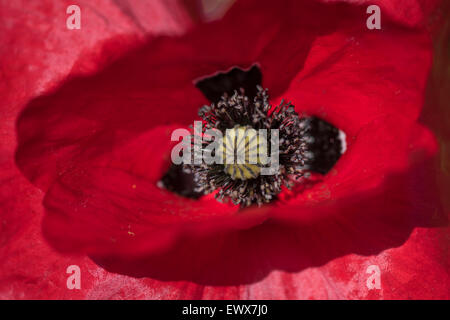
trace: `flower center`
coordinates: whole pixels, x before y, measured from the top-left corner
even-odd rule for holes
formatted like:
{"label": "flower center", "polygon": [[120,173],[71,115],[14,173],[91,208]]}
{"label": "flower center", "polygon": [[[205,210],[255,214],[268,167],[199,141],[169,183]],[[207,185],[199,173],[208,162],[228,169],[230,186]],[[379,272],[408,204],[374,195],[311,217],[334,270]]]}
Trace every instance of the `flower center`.
{"label": "flower center", "polygon": [[[216,197],[219,201],[231,201],[242,206],[248,206],[252,204],[262,205],[271,201],[280,193],[283,185],[289,188],[293,185],[294,181],[306,173],[306,165],[309,161],[309,154],[307,148],[308,130],[307,119],[301,119],[295,111],[294,106],[289,103],[282,102],[279,106],[273,107],[268,103],[269,99],[267,91],[258,86],[256,95],[252,102],[245,94],[243,89],[240,94],[236,92],[231,96],[224,94],[219,102],[201,108],[198,112],[204,123],[203,132],[211,129],[221,131],[223,137],[218,152],[223,154],[223,162],[210,164],[204,162],[199,165],[186,165],[186,171],[194,174],[194,180],[198,186],[196,190],[205,194],[217,190]],[[261,131],[266,132],[265,136],[260,134]]]}
{"label": "flower center", "polygon": [[[279,106],[273,107],[269,105],[267,92],[261,88],[262,76],[260,69],[256,65],[246,70],[236,67],[226,72],[219,72],[212,76],[201,79],[194,84],[213,104],[200,108],[199,113],[204,125],[203,132],[209,129],[220,130],[223,144],[217,151],[223,155],[224,162],[220,163],[193,165],[173,165],[161,180],[161,185],[171,191],[186,197],[196,199],[204,194],[216,191],[216,198],[220,201],[231,201],[244,207],[253,204],[260,205],[274,200],[281,191],[282,186],[289,188],[295,184],[298,178],[305,176],[311,171],[325,174],[330,171],[345,150],[345,134],[331,124],[316,117],[299,117],[290,103],[286,104],[282,102]],[[276,169],[267,174],[268,167],[273,167],[273,160],[270,156],[268,161],[262,161],[260,154],[266,155],[272,154],[272,144],[266,139],[253,138],[260,129],[278,130],[279,144]]]}
{"label": "flower center", "polygon": [[226,130],[226,134],[221,144],[218,152],[223,153],[224,165],[224,172],[231,176],[233,180],[237,179],[244,180],[257,178],[260,173],[260,165],[262,165],[262,161],[261,157],[267,153],[267,148],[265,143],[262,143],[261,138],[254,129],[248,126],[236,126],[235,128]]}

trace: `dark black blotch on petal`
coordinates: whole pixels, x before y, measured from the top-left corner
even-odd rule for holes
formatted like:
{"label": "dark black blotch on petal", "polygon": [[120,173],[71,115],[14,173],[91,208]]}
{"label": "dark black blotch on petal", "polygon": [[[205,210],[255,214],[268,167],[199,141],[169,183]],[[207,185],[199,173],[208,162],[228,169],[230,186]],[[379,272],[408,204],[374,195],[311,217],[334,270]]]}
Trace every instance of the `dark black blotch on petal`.
{"label": "dark black blotch on petal", "polygon": [[245,90],[245,95],[252,101],[257,92],[257,86],[262,84],[262,74],[258,66],[254,65],[249,70],[243,70],[237,67],[232,68],[231,70],[225,73],[220,72],[213,76],[202,79],[195,83],[196,86],[211,102],[216,103],[220,100],[224,93],[232,95],[236,89],[239,93],[239,89],[242,88]]}
{"label": "dark black blotch on petal", "polygon": [[170,168],[160,180],[165,188],[170,191],[179,195],[187,198],[196,199],[200,198],[204,193],[194,191],[197,185],[194,181],[194,175],[191,173],[187,173],[183,171],[183,165],[178,165],[172,164]]}
{"label": "dark black blotch on petal", "polygon": [[309,146],[309,151],[313,153],[313,158],[309,164],[309,170],[323,174],[328,173],[333,167],[341,156],[342,144],[339,135],[339,129],[327,122],[319,118],[313,116],[313,117],[308,118],[310,126],[309,133],[313,138],[313,142]]}

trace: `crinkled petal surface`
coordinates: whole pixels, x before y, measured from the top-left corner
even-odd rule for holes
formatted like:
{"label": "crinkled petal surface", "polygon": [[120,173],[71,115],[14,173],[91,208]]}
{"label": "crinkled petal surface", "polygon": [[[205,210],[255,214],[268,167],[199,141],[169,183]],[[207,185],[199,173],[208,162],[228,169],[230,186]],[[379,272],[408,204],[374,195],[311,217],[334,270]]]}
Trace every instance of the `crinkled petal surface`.
{"label": "crinkled petal surface", "polygon": [[[0,87],[5,94],[2,157],[2,218],[1,255],[8,257],[0,272],[0,296],[7,298],[376,298],[448,298],[448,267],[445,263],[446,229],[413,229],[446,224],[435,185],[437,144],[432,134],[417,121],[422,108],[426,81],[431,64],[431,37],[419,27],[431,9],[417,1],[403,1],[404,12],[413,12],[411,21],[387,2],[377,2],[388,14],[381,31],[366,31],[364,1],[353,4],[304,1],[288,2],[237,2],[222,20],[191,28],[187,13],[180,10],[176,19],[165,11],[167,4],[149,8],[136,1],[101,2],[102,8],[117,15],[115,23],[107,23],[98,35],[83,33],[82,49],[67,53],[67,29],[49,38],[45,47],[26,34],[30,26],[16,21],[14,32],[3,27],[10,38],[5,50],[12,57],[2,67],[2,77],[9,80]],[[232,206],[219,203],[209,196],[196,201],[175,196],[156,184],[168,166],[171,146],[169,139],[172,129],[193,123],[198,107],[208,102],[193,85],[195,79],[236,66],[247,67],[256,63],[261,67],[264,84],[278,101],[282,97],[292,100],[299,112],[317,115],[331,122],[347,133],[347,151],[332,172],[299,192],[283,193],[281,202],[267,208],[238,211]],[[83,273],[83,290],[66,290],[67,265],[80,265]],[[378,264],[382,272],[382,290],[369,290],[366,285],[368,265]],[[14,122],[17,117],[18,142],[15,162],[32,185],[20,176],[11,159],[15,147]],[[54,27],[56,23],[38,21],[41,37]],[[90,23],[105,18],[96,10]],[[61,7],[48,0],[48,7],[57,12]],[[30,48],[14,57],[14,48]],[[241,28],[244,21],[255,28]],[[40,96],[28,103],[30,98],[44,91]],[[8,6],[3,12],[19,10]],[[172,11],[178,2],[169,2]],[[153,11],[156,19],[146,19]],[[54,54],[47,57],[49,45]],[[70,72],[64,82],[58,81]],[[28,261],[36,261],[31,269]]]}

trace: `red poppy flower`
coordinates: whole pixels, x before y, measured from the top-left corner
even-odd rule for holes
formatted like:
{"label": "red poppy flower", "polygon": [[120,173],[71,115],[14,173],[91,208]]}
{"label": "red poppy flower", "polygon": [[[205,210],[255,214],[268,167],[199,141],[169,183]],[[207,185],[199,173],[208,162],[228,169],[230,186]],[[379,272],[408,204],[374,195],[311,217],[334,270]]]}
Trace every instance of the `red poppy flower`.
{"label": "red poppy flower", "polygon": [[[392,298],[448,298],[447,215],[438,182],[436,176],[441,172],[436,161],[439,149],[436,138],[449,139],[444,128],[433,133],[428,129],[438,104],[424,109],[425,88],[432,64],[432,40],[429,19],[439,17],[438,2],[406,0],[395,3],[376,1],[383,13],[381,30],[366,29],[366,1],[237,1],[224,16],[212,21],[191,4],[128,1],[98,2],[98,8],[82,3],[83,21],[82,30],[65,30],[64,20],[67,3],[49,1],[26,5],[35,15],[26,14],[19,3],[3,5],[0,31],[7,37],[2,47],[2,135],[0,255],[5,261],[0,268],[0,296],[6,298]],[[218,202],[210,195],[191,200],[157,186],[170,165],[171,131],[198,121],[197,109],[210,102],[194,84],[196,80],[235,68],[247,69],[256,64],[261,71],[263,88],[268,88],[274,105],[283,98],[293,102],[297,112],[317,116],[345,132],[347,149],[331,171],[289,191],[284,189],[277,200],[259,207],[244,208]],[[82,266],[82,290],[67,290],[65,272],[68,265]],[[377,265],[381,273],[381,289],[366,286],[368,266]]]}

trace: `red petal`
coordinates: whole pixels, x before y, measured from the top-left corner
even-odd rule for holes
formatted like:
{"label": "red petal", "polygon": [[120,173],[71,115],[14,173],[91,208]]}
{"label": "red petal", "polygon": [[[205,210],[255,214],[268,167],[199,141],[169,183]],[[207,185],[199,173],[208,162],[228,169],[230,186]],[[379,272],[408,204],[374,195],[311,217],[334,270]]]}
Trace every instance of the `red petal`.
{"label": "red petal", "polygon": [[[4,298],[81,298],[86,293],[66,289],[66,267],[71,264],[76,264],[101,273],[100,269],[86,258],[63,257],[52,250],[43,240],[40,228],[42,208],[42,192],[29,184],[14,165],[14,153],[16,146],[16,137],[15,124],[20,111],[29,99],[53,87],[71,72],[75,73],[95,70],[109,58],[103,56],[99,58],[99,49],[107,39],[115,38],[112,56],[134,46],[143,33],[117,7],[112,1],[91,1],[89,6],[80,3],[82,14],[82,30],[67,30],[65,26],[66,8],[74,2],[45,0],[33,2],[19,0],[0,4],[1,61],[0,92],[2,99],[0,113],[0,211],[1,218],[0,229],[0,254],[2,262],[0,270],[0,296]],[[160,25],[147,33],[153,35],[156,31],[167,34],[180,33],[182,25],[189,27],[193,22],[180,20],[180,15],[177,20],[179,24],[175,32],[169,25],[165,24],[166,18],[160,19]],[[163,7],[159,1],[152,1],[152,5],[159,6],[160,10],[152,11],[150,21],[156,21],[159,14],[163,15]],[[88,286],[97,284],[86,276],[83,283]],[[172,5],[170,10],[180,12],[180,8],[176,9]]]}
{"label": "red petal", "polygon": [[[328,34],[339,27],[347,31],[326,37],[332,43],[324,50],[327,55],[329,46],[342,47],[342,40],[348,30],[361,30],[359,24],[339,22],[335,15],[348,17],[347,21],[354,21],[359,11],[343,5],[334,6],[299,1],[294,9],[269,3],[255,7],[246,2],[234,7],[224,19],[193,31],[181,39],[166,38],[153,42],[113,64],[102,72],[89,78],[73,79],[58,90],[55,94],[35,100],[22,115],[18,123],[19,143],[17,162],[28,178],[42,188],[46,188],[54,178],[87,156],[91,157],[104,152],[96,146],[106,144],[118,129],[132,131],[137,134],[158,124],[181,121],[186,124],[194,120],[197,108],[206,102],[191,84],[195,78],[236,65],[246,65],[259,61],[265,74],[265,82],[277,95],[283,91],[302,66],[312,41],[320,34]],[[301,72],[292,83],[286,96],[294,101],[304,111],[325,107],[327,118],[344,129],[366,123],[377,115],[386,113],[392,106],[383,104],[373,94],[385,95],[390,93],[399,112],[409,111],[412,117],[416,116],[419,108],[414,102],[423,84],[424,74],[428,67],[429,51],[414,48],[401,49],[403,45],[417,42],[418,38],[408,39],[400,45],[394,45],[399,38],[385,39],[394,46],[392,51],[397,59],[407,52],[411,59],[401,65],[400,70],[396,69],[396,64],[374,66],[384,71],[374,81],[381,81],[380,85],[368,83],[362,94],[378,89],[367,97],[349,87],[356,80],[368,80],[372,76],[369,69],[353,78],[348,77],[359,62],[371,63],[372,59],[364,57],[365,51],[375,52],[386,47],[381,40],[387,37],[371,36],[360,45],[353,39],[353,48],[345,48],[344,58],[349,59],[354,54],[361,54],[355,64],[345,60],[338,67],[337,77],[327,81],[317,72],[324,68],[316,58],[325,55],[320,45],[305,68],[308,73]],[[264,24],[265,32],[258,30],[239,31],[241,37],[234,37],[240,28],[235,22],[244,18],[255,20],[247,22],[256,25]],[[395,81],[418,78],[405,88],[396,86]],[[321,12],[325,15],[327,23],[320,22],[308,12]],[[355,99],[360,99],[359,113],[347,107]],[[279,53],[276,49],[285,42],[290,48]],[[333,84],[340,79],[346,80],[342,86],[333,89]],[[412,60],[421,62],[417,68],[408,68]],[[309,79],[301,86],[297,85],[305,75]],[[344,90],[353,90],[352,94],[342,97]],[[325,87],[329,88],[324,101],[324,91],[316,91]],[[278,15],[287,19],[273,20],[272,15]],[[298,20],[302,22],[294,27],[289,21]],[[300,38],[292,39],[285,38],[296,33]],[[403,32],[397,31],[396,37],[405,37]],[[117,48],[113,42],[109,50]],[[385,80],[391,76],[398,77],[391,80]],[[288,19],[286,13],[295,15]],[[407,70],[417,70],[412,75]],[[282,74],[279,70],[289,71]],[[255,41],[248,42],[249,37]]]}
{"label": "red petal", "polygon": [[290,83],[289,87],[282,97],[293,102],[299,112],[316,115],[326,120],[350,135],[354,135],[364,126],[376,118],[387,114],[394,113],[409,117],[413,120],[417,119],[423,106],[425,87],[431,64],[431,37],[426,33],[417,32],[413,33],[393,27],[387,23],[384,32],[364,30],[358,23],[339,29],[334,33],[317,38],[311,48],[303,68]]}
{"label": "red petal", "polygon": [[[432,214],[441,211],[435,178],[436,170],[433,159],[437,151],[437,144],[432,134],[420,125],[412,123],[409,119],[394,115],[378,118],[356,135],[347,137],[348,149],[338,162],[334,168],[322,181],[317,183],[311,188],[297,195],[287,196],[289,200],[285,203],[279,202],[276,211],[282,216],[304,221],[319,219],[329,215],[346,216],[347,222],[353,222],[352,218],[383,217],[392,213],[391,219],[398,219],[407,218],[411,221],[421,221],[421,217],[429,222]],[[390,220],[379,219],[380,223]],[[359,214],[363,208],[364,215]]]}
{"label": "red petal", "polygon": [[[327,231],[333,231],[337,227],[336,233],[331,233],[331,238],[337,235],[339,237],[349,230],[339,228],[341,226],[340,221],[331,221],[326,223],[318,224],[310,228],[295,228],[276,226],[273,227],[267,224],[247,231],[232,232],[231,234],[220,235],[213,238],[213,241],[210,244],[204,242],[198,243],[190,237],[190,241],[184,244],[179,242],[177,244],[176,254],[179,249],[178,255],[170,252],[163,256],[150,256],[147,262],[155,262],[155,266],[147,270],[147,274],[154,274],[162,278],[174,277],[173,268],[179,271],[175,276],[185,279],[193,279],[207,282],[220,282],[228,284],[243,281],[243,282],[254,281],[260,279],[275,268],[282,268],[287,270],[298,270],[307,267],[322,264],[336,255],[345,254],[348,250],[355,251],[355,247],[347,243],[349,239],[326,247],[324,245],[331,242],[323,243],[323,239],[320,236],[323,233],[328,234]],[[64,173],[51,190],[56,196],[67,196],[67,187],[74,187],[75,191],[83,192],[83,187],[88,186],[98,198],[86,203],[79,202],[84,199],[82,193],[69,195],[75,206],[72,208],[69,206],[64,207],[64,212],[68,212],[69,221],[74,217],[75,208],[92,215],[95,213],[92,206],[98,203],[103,206],[107,205],[110,213],[117,214],[119,212],[113,210],[124,203],[129,208],[136,209],[130,203],[140,199],[128,189],[130,183],[143,167],[142,163],[135,164],[136,166],[132,166],[131,175],[129,171],[125,174],[119,173],[119,168],[103,167],[103,169],[96,172],[94,166],[99,163],[105,165],[102,149],[97,155],[94,148],[89,148],[89,143],[86,144],[88,147],[83,155],[79,158],[75,168],[71,166],[71,162],[68,166],[65,161],[71,158],[75,154],[74,150],[81,152],[84,151],[84,148],[75,149],[80,146],[78,144],[76,130],[69,130],[69,143],[67,145],[73,145],[75,140],[74,150],[60,150],[58,143],[49,146],[57,151],[57,157],[51,158],[51,152],[45,149],[49,148],[47,138],[58,138],[58,142],[67,143],[63,139],[68,137],[64,133],[63,127],[72,123],[69,121],[72,109],[69,109],[68,115],[61,112],[53,105],[48,108],[48,111],[57,111],[55,118],[61,116],[63,126],[58,126],[53,118],[53,126],[39,138],[44,138],[43,141],[33,141],[32,137],[36,134],[47,124],[41,121],[33,122],[35,119],[24,117],[23,124],[27,128],[32,128],[29,132],[29,129],[23,131],[24,137],[37,153],[31,152],[24,158],[29,157],[29,163],[22,163],[28,176],[35,181],[35,179],[45,177],[39,182],[46,180],[46,183],[41,183],[41,185],[49,186],[50,180],[58,176],[58,172]],[[149,298],[149,297],[172,297],[172,298],[180,298],[180,297],[224,297],[224,298],[232,298],[232,297],[252,297],[252,296],[268,297],[268,289],[276,287],[273,297],[283,297],[283,291],[291,292],[289,285],[290,276],[286,276],[286,282],[272,281],[273,277],[253,286],[255,289],[242,287],[242,290],[232,288],[222,290],[222,288],[204,288],[198,285],[186,284],[186,288],[183,288],[183,283],[165,286],[165,290],[174,290],[169,296],[160,296],[159,294],[153,294],[149,288],[161,289],[158,282],[149,279],[137,280],[121,276],[107,275],[84,260],[78,260],[75,262],[88,265],[88,270],[95,274],[88,282],[89,293],[85,297],[95,298],[100,297],[100,298],[128,297],[139,297]],[[264,44],[269,42],[266,34],[255,28],[255,34],[260,33],[259,41],[264,45],[258,45],[256,49],[252,47],[253,44],[249,40],[249,45],[242,50],[250,54],[241,59],[244,55],[239,51],[233,49],[235,52],[226,51],[223,47],[218,48],[219,52],[216,49],[206,50],[198,55],[198,60],[192,59],[197,56],[191,53],[198,53],[193,50],[191,52],[189,49],[179,50],[178,55],[184,55],[186,59],[182,64],[185,65],[186,61],[202,61],[206,57],[216,57],[217,61],[210,62],[211,64],[205,67],[198,67],[197,71],[189,75],[211,72],[215,67],[227,69],[230,64],[237,63],[238,64],[252,63],[255,60],[252,58],[258,56],[258,51],[266,48]],[[100,134],[93,134],[94,138],[88,135],[92,140],[87,142],[103,142],[106,140],[106,146],[114,146],[113,150],[129,150],[129,141],[136,141],[144,131],[128,131],[135,124],[135,122],[125,126],[127,130],[116,132],[107,130],[113,127],[114,121],[105,126],[103,122],[94,122],[106,114],[101,112],[107,110],[103,104],[102,108],[94,109],[93,113],[97,118],[94,119],[83,119],[80,113],[78,123],[82,123],[84,126],[81,128],[98,129],[98,123],[101,129],[108,128]],[[28,250],[27,253],[31,255],[21,255],[23,248],[27,243],[40,240],[35,240],[35,238],[24,231],[27,236],[22,237],[24,241],[15,247],[11,245],[10,257],[12,252],[19,253],[16,260],[11,259],[7,268],[1,271],[2,276],[7,273],[12,274],[15,265],[21,265],[23,274],[6,278],[3,288],[9,288],[8,283],[15,280],[24,285],[33,281],[43,286],[44,290],[46,290],[43,282],[35,278],[29,281],[30,273],[25,266],[28,261],[36,261],[36,252],[43,253],[39,255],[39,259],[43,256],[47,257],[46,261],[56,261],[59,256],[56,255],[54,259],[48,248],[42,249],[40,247]],[[106,248],[107,251],[113,250],[114,252],[105,252],[104,248],[102,248],[104,238],[97,242],[89,248],[88,243],[83,243],[85,239],[80,239],[80,242],[62,243],[66,250],[70,245],[84,246],[85,249],[97,254],[119,254],[118,260],[113,259],[109,261],[107,256],[103,256],[101,260],[107,263],[107,267],[116,271],[139,274],[140,271],[142,276],[142,265],[137,265],[135,270],[130,270],[130,264],[121,264],[128,259],[133,262],[132,255],[141,253],[143,251],[154,250],[160,243],[156,242],[156,245],[149,249],[144,241],[140,239],[136,251],[132,252],[129,255],[123,254],[122,249],[126,249],[127,245],[120,247],[120,244],[117,247]],[[402,243],[413,225],[420,219],[412,219],[408,226],[400,233],[396,230],[394,239],[377,239],[375,245],[369,246],[370,239],[366,239],[366,242],[361,245],[361,249],[365,253],[380,250],[386,246],[390,246]],[[325,282],[320,282],[320,277],[316,268],[308,268],[303,271],[302,280],[294,278],[298,283],[299,281],[304,288],[309,286],[308,278],[314,279],[310,283],[316,286],[317,290],[308,291],[311,293],[309,297],[322,296],[323,288],[318,287]],[[442,270],[437,261],[442,258],[438,252],[433,253],[433,258],[428,267],[434,272],[428,272],[427,280],[431,280],[430,283],[436,283]],[[329,278],[337,283],[338,288],[342,288],[340,291],[346,293],[338,296],[356,297],[351,291],[345,291],[345,282],[341,281],[339,285],[339,278],[336,276]],[[123,226],[125,229],[121,229],[129,235],[127,222],[132,221],[133,215],[125,217],[125,224],[121,225],[123,221],[117,220],[111,221],[117,226]],[[75,230],[69,230],[67,223],[61,228],[67,232],[70,237],[77,237],[76,231],[81,230],[78,222],[74,225]],[[425,137],[422,144],[414,140],[414,145],[420,146],[421,149],[432,153],[428,138]],[[144,186],[148,186],[151,189],[155,186],[150,183],[147,184],[146,179],[149,179],[154,182],[151,170],[147,175],[135,179],[142,181]],[[39,166],[47,168],[43,175],[30,164],[36,159],[39,159]],[[117,198],[117,203],[104,191],[120,191],[120,197]],[[438,286],[434,297],[443,297],[446,286]],[[336,261],[335,268],[341,268],[350,262],[345,258]],[[109,225],[96,224],[102,230],[107,230],[102,234],[100,234],[100,238],[111,234],[108,231]],[[70,185],[64,185],[65,179],[75,179],[77,173],[81,173],[80,177],[82,180],[70,183]],[[133,231],[150,231],[152,229],[148,225],[129,230],[136,235],[137,233]],[[55,169],[53,166],[45,167],[46,161],[55,161],[55,158],[58,160],[58,165],[63,166]],[[48,223],[55,223],[59,227],[59,223],[64,224],[64,215],[58,215],[56,219]],[[420,253],[436,246],[436,243],[431,241],[422,247]],[[401,271],[400,284],[408,283],[405,279],[410,272]],[[52,290],[47,290],[56,297],[61,292],[59,288],[53,287],[53,284],[50,285]],[[180,263],[196,261],[197,265],[195,263],[181,270],[178,267]],[[423,269],[416,268],[412,271],[416,278],[420,279]],[[9,292],[9,294],[19,296],[21,288],[19,285]],[[393,266],[401,266],[402,270],[410,271],[405,268],[405,264],[397,262],[402,259],[401,254]],[[90,95],[87,94],[72,104],[75,105],[80,101],[89,101]],[[39,274],[45,272],[46,263],[39,265],[39,268],[36,268]],[[118,113],[108,120],[119,120],[125,113]],[[60,235],[56,229],[50,228],[49,233],[55,232],[55,234],[48,236],[56,238]],[[264,21],[264,19],[271,20],[270,17],[274,12],[267,13],[268,16],[261,14],[261,21]],[[78,94],[84,94],[76,89],[86,88],[81,85],[79,87],[76,86],[71,89]],[[387,297],[395,297],[396,286],[391,286],[392,294]],[[299,44],[300,50],[306,50],[309,47],[303,43]],[[424,258],[420,254],[410,261],[419,261]],[[186,295],[178,295],[180,287],[186,290]],[[90,229],[86,237],[95,237],[96,235]],[[114,138],[114,142],[123,142],[124,145],[108,144]],[[298,291],[292,295],[292,297],[304,297]],[[224,271],[223,279],[217,279],[217,274]],[[51,200],[56,199],[49,196],[47,199],[47,204],[53,204]],[[29,115],[39,115],[40,112],[31,110]],[[211,28],[209,36],[216,35],[214,32],[218,30]],[[417,297],[426,296],[426,293],[418,291]],[[30,289],[27,292],[28,295],[37,295]],[[277,29],[277,23],[269,26],[275,30]],[[101,182],[115,182],[112,185],[102,184]],[[406,258],[410,254],[407,250],[403,250]],[[179,65],[176,65],[170,70],[175,72]],[[65,288],[63,296],[70,297]],[[59,283],[65,280],[58,274]],[[376,188],[378,181],[376,180],[371,181]],[[240,295],[244,291],[250,292],[249,295]],[[115,164],[119,163],[121,168],[123,165],[117,158]],[[406,161],[400,161],[402,170]],[[158,52],[162,54],[171,53],[163,50]],[[20,221],[15,220],[14,226],[17,227]],[[169,83],[173,79],[162,78]],[[7,233],[9,235],[15,233],[9,229]],[[408,288],[414,288],[414,282],[410,284]],[[233,263],[229,260],[234,259],[240,263]],[[42,152],[46,154],[47,158],[38,153]],[[133,243],[127,239],[123,239],[124,242]],[[406,290],[400,296],[408,295]],[[54,102],[50,97],[46,102]],[[164,59],[156,60],[158,62],[167,61]],[[147,196],[147,192],[143,191],[142,195]],[[236,30],[241,29],[239,24],[236,27]],[[203,39],[200,37],[197,38],[200,43]],[[228,55],[232,57],[230,60],[226,60]],[[42,72],[38,70],[40,80]],[[34,79],[29,80],[35,86]],[[62,99],[65,96],[61,94],[61,101],[66,102]],[[227,40],[232,36],[230,31]],[[17,64],[11,63],[12,66],[17,67]],[[417,136],[422,136],[422,133],[418,132]],[[177,97],[174,100],[183,101]],[[140,292],[145,291],[145,297]],[[66,86],[69,93],[71,88]],[[368,123],[372,118],[366,119]],[[227,272],[226,267],[231,266]],[[259,18],[254,18],[257,23]],[[220,29],[220,24],[215,25]],[[398,219],[403,221],[403,216]],[[289,83],[289,79],[286,80],[287,85]],[[422,168],[418,172],[424,172]],[[299,247],[305,251],[299,251]],[[35,105],[41,107],[37,102]],[[421,131],[420,129],[410,131]],[[146,257],[139,256],[145,260]],[[274,61],[274,54],[271,61]],[[272,73],[273,80],[275,73]],[[86,162],[95,159],[93,162]],[[306,43],[312,39],[307,39]],[[122,74],[127,74],[124,70]],[[61,134],[57,134],[59,129]],[[10,208],[15,208],[16,204]],[[358,236],[361,232],[356,232]],[[60,266],[55,264],[55,268]],[[91,127],[90,124],[96,123]],[[170,61],[170,55],[167,60]],[[300,68],[302,63],[298,64]],[[137,129],[143,129],[138,126]],[[114,232],[117,232],[117,229],[114,229]],[[162,293],[163,290],[157,290]],[[411,193],[415,194],[416,190]],[[16,90],[12,90],[15,94]],[[402,183],[401,187],[405,187]],[[417,205],[417,201],[413,205]],[[422,213],[420,210],[416,212]],[[195,254],[191,257],[191,253]],[[81,294],[85,294],[84,290]],[[298,39],[293,39],[298,42]],[[59,74],[64,74],[64,71]],[[180,73],[173,73],[177,75]],[[90,135],[92,132],[88,131]],[[17,216],[13,215],[17,219]],[[206,227],[209,230],[209,226]]]}
{"label": "red petal", "polygon": [[[31,102],[19,119],[18,126],[19,144],[16,159],[19,166],[26,176],[41,188],[46,189],[57,176],[62,174],[78,163],[104,154],[117,142],[114,138],[118,131],[126,131],[129,138],[151,129],[156,125],[179,122],[186,125],[196,119],[197,110],[203,104],[207,102],[193,85],[194,79],[237,64],[242,65],[253,63],[255,58],[274,37],[277,33],[279,22],[272,19],[273,13],[283,17],[284,8],[271,3],[255,7],[247,3],[239,3],[224,19],[192,31],[182,38],[160,38],[151,42],[109,66],[101,72],[89,77],[75,78],[68,81],[51,95],[42,96]],[[268,32],[249,28],[245,36],[235,22],[245,18],[252,19],[248,23],[264,25]],[[105,47],[100,55],[100,62],[110,61],[110,52],[116,52],[122,45],[113,41]],[[85,69],[92,59],[87,59],[83,64]],[[254,39],[255,43],[247,42],[248,38]],[[242,37],[233,36],[239,31]],[[308,44],[309,38],[301,43]],[[303,45],[301,50],[306,50],[307,46]],[[95,67],[100,63],[95,59]],[[233,49],[239,47],[242,51]]]}
{"label": "red petal", "polygon": [[[177,126],[155,128],[129,142],[128,138],[122,139],[127,142],[114,144],[106,156],[83,163],[61,175],[48,191],[44,203],[47,210],[47,215],[44,221],[44,232],[56,248],[65,251],[80,251],[90,254],[121,254],[125,256],[135,256],[141,254],[147,254],[167,248],[181,233],[192,233],[197,236],[201,233],[212,233],[235,226],[247,226],[252,220],[261,221],[259,214],[237,214],[238,206],[220,204],[211,196],[195,200],[187,199],[157,187],[157,183],[170,163],[170,150],[173,145],[170,141],[170,135]],[[115,139],[121,138],[116,134]]]}
{"label": "red petal", "polygon": [[431,14],[438,6],[443,1],[439,0],[399,0],[395,1],[383,0],[320,0],[324,2],[346,2],[354,4],[358,4],[367,7],[371,5],[378,5],[381,10],[381,18],[384,19],[384,14],[395,21],[410,27],[416,27],[428,23],[427,19],[429,18]]}

